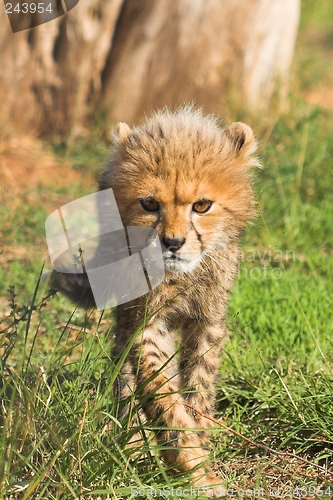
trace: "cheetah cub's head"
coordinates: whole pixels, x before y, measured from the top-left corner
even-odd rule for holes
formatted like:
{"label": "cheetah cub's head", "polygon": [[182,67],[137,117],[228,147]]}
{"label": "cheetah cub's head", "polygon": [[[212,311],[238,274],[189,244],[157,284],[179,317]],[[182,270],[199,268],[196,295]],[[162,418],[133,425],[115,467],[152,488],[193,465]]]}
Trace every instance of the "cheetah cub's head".
{"label": "cheetah cub's head", "polygon": [[217,250],[224,250],[238,238],[243,228],[255,213],[251,184],[251,167],[259,163],[250,155],[257,149],[251,128],[242,123],[235,123],[224,129],[219,127],[216,118],[202,115],[201,111],[189,106],[174,112],[163,110],[158,112],[143,125],[132,129],[122,122],[118,125],[113,135],[113,147],[107,167],[100,180],[100,189],[113,188],[124,226],[134,225],[154,227],[159,232],[166,272],[189,273],[208,259],[214,259]]}

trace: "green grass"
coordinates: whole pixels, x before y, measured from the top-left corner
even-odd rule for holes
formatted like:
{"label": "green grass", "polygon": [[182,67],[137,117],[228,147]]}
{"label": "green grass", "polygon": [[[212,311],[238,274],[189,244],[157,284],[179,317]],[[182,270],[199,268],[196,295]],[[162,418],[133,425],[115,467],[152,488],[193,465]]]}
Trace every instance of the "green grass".
{"label": "green grass", "polygon": [[[331,81],[329,59],[332,4],[327,0],[318,3],[308,0],[303,3],[302,21],[293,80],[294,95],[288,115],[280,116],[259,153],[265,170],[258,171],[256,187],[260,214],[254,225],[248,228],[243,239],[243,262],[231,297],[228,320],[233,337],[226,347],[217,388],[217,416],[226,427],[216,427],[212,432],[212,455],[225,484],[238,496],[245,488],[256,489],[257,498],[282,497],[287,494],[305,498],[331,498],[333,494],[333,339],[333,198],[331,185],[333,164],[333,111],[308,104],[305,98],[307,92]],[[188,477],[171,473],[158,457],[158,446],[152,441],[149,424],[139,424],[136,429],[116,420],[117,402],[113,399],[111,382],[119,370],[110,357],[112,338],[112,313],[87,315],[72,308],[66,299],[58,295],[45,298],[49,291],[37,281],[45,259],[48,266],[44,229],[45,218],[55,208],[94,189],[77,184],[65,188],[52,189],[40,186],[15,194],[2,189],[0,241],[4,241],[0,277],[0,304],[2,315],[0,326],[0,346],[2,357],[0,370],[0,499],[97,499],[134,498],[142,492],[141,498],[180,498],[179,488],[189,488]],[[107,146],[95,134],[92,140],[82,140],[77,147],[54,146],[56,153],[72,158],[72,163],[84,168],[92,162],[98,170]],[[135,431],[141,433],[144,443],[136,447],[129,443]],[[265,124],[258,124],[257,134],[265,135]]]}

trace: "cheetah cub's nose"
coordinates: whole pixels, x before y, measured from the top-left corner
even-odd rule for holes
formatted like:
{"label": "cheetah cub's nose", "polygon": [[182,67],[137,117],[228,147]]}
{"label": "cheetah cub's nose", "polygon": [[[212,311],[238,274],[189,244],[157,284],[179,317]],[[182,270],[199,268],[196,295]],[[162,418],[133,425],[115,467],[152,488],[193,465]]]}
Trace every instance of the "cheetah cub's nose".
{"label": "cheetah cub's nose", "polygon": [[185,238],[170,238],[164,237],[162,241],[168,249],[169,250],[173,252],[177,251],[185,242]]}

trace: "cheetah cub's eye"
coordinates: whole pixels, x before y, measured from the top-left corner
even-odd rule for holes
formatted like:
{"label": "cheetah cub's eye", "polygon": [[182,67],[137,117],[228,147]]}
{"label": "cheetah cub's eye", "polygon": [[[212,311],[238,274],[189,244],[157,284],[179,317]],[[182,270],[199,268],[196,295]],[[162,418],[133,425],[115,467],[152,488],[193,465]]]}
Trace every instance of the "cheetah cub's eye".
{"label": "cheetah cub's eye", "polygon": [[193,204],[192,209],[195,212],[201,214],[208,212],[214,202],[207,200],[199,200]]}
{"label": "cheetah cub's eye", "polygon": [[143,199],[140,200],[140,202],[142,207],[145,211],[150,212],[154,212],[159,210],[159,204],[154,198],[150,197],[147,198]]}

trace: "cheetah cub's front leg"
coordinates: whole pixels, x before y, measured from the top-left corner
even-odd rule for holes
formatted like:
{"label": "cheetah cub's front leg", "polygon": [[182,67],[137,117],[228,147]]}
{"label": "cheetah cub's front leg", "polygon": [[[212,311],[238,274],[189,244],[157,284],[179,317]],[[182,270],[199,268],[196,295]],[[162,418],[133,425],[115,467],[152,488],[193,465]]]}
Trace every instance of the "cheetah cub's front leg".
{"label": "cheetah cub's front leg", "polygon": [[155,320],[146,327],[137,337],[130,353],[130,362],[137,377],[137,394],[141,398],[144,411],[149,421],[156,423],[164,429],[155,433],[158,443],[161,447],[161,455],[167,464],[175,467],[181,471],[192,471],[193,482],[196,487],[201,486],[210,487],[215,486],[215,490],[212,490],[206,494],[222,495],[225,490],[216,486],[221,483],[204,463],[208,460],[209,455],[207,434],[199,428],[198,422],[186,407],[186,402],[180,393],[181,387],[178,364],[176,363],[174,342],[171,334],[162,320]]}
{"label": "cheetah cub's front leg", "polygon": [[198,427],[208,428],[212,426],[212,422],[208,417],[213,417],[215,400],[215,383],[218,372],[222,344],[230,337],[230,332],[223,326],[212,324],[199,324],[194,321],[189,321],[183,326],[180,359],[180,378],[182,391],[186,393],[185,399],[189,406],[193,407],[192,412]]}

